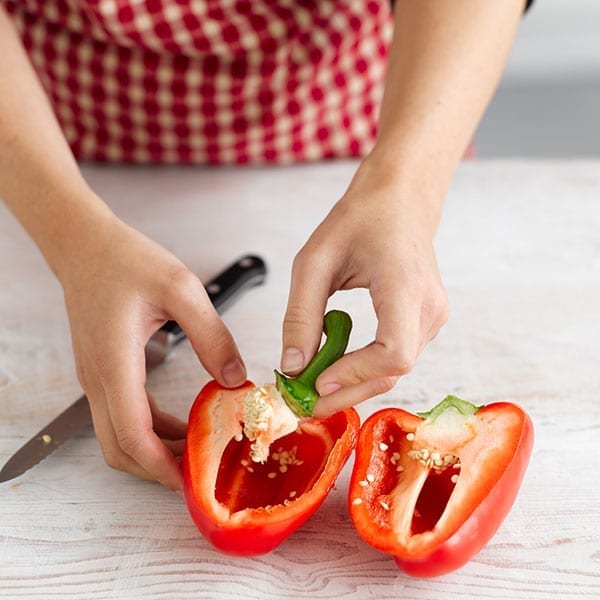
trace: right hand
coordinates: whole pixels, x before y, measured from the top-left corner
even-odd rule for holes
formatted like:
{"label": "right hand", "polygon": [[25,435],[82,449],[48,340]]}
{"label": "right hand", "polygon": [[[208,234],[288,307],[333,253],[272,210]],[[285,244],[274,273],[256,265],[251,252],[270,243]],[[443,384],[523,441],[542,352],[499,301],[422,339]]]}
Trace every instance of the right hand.
{"label": "right hand", "polygon": [[182,489],[182,476],[176,457],[181,454],[187,424],[159,410],[145,388],[146,377],[144,347],[151,336],[167,319],[175,320],[182,327],[204,367],[222,386],[233,387],[242,384],[246,377],[245,367],[232,337],[213,307],[201,282],[174,255],[111,215],[95,225],[76,260],[63,267],[59,277],[63,286],[79,380],[89,400],[95,431],[106,461],[112,467],[147,479],[156,480],[171,489]]}

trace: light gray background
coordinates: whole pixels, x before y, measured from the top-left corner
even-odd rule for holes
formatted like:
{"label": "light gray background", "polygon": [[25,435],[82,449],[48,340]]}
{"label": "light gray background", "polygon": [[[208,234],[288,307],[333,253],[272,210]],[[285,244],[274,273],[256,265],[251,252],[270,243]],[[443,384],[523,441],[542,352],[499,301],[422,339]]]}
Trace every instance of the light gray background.
{"label": "light gray background", "polygon": [[538,157],[600,157],[600,0],[536,0],[531,10],[524,19],[501,84],[476,134],[477,155],[482,158],[515,156]]}

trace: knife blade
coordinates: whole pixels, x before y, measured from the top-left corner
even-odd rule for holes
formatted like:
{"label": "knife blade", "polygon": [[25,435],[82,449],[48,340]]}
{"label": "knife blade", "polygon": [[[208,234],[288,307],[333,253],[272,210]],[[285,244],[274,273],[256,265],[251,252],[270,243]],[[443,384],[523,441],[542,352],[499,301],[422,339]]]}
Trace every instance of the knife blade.
{"label": "knife blade", "polygon": [[[63,443],[92,421],[87,397],[82,395],[13,454],[0,471],[0,483],[13,479],[24,473],[48,456]],[[263,283],[266,277],[266,266],[262,258],[254,255],[246,255],[241,257],[204,285],[210,300],[220,314],[244,290]],[[187,337],[176,321],[168,321],[152,335],[145,348],[146,368],[148,373],[162,364],[173,347]]]}

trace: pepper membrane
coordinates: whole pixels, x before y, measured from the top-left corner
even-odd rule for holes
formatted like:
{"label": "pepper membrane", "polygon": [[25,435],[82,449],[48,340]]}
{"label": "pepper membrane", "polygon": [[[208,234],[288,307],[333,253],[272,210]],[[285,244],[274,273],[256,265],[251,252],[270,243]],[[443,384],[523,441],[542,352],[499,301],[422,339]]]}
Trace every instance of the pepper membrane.
{"label": "pepper membrane", "polygon": [[372,546],[394,556],[399,567],[410,575],[421,577],[438,576],[463,566],[489,541],[508,513],[517,495],[531,454],[533,442],[533,426],[527,414],[514,403],[501,402],[479,407],[450,395],[427,414],[414,415],[398,408],[383,409],[371,415],[362,426],[349,491],[350,514],[359,535]]}

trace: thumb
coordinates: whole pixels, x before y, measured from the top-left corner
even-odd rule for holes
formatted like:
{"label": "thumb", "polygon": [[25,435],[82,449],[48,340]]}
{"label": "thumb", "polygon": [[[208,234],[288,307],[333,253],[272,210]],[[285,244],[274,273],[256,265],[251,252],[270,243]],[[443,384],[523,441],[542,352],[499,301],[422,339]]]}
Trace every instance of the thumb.
{"label": "thumb", "polygon": [[283,324],[283,346],[281,360],[281,371],[294,376],[303,369],[318,349],[322,335],[323,317],[326,308],[328,296],[328,287],[323,287],[323,278],[320,283],[314,275],[314,270],[296,260],[293,267],[289,298]]}

